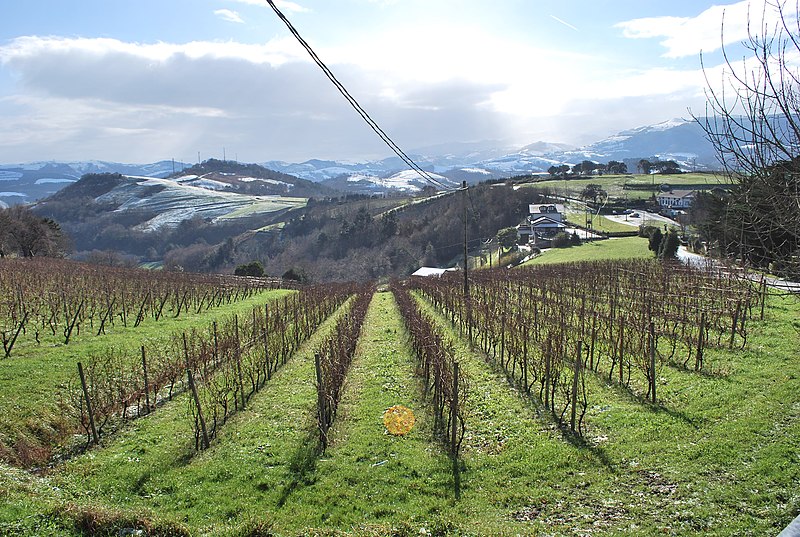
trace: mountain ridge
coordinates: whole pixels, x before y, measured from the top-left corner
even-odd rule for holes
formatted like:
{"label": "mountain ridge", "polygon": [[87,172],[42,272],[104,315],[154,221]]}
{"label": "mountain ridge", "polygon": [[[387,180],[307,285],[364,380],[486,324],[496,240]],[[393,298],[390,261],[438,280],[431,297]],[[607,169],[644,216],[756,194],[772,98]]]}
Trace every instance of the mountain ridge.
{"label": "mountain ridge", "polygon": [[[695,121],[676,118],[656,124],[627,129],[592,144],[577,148],[561,143],[538,141],[519,148],[512,148],[502,141],[492,141],[440,144],[410,151],[409,155],[425,170],[454,185],[464,182],[475,183],[488,179],[500,179],[518,175],[545,173],[550,166],[564,164],[572,165],[585,160],[600,162],[615,160],[626,162],[632,172],[640,158],[674,160],[686,171],[717,170],[718,165],[713,146],[706,139],[701,126]],[[108,172],[140,177],[166,178],[172,175],[184,173],[191,165],[170,160],[164,160],[148,164],[124,164],[96,160],[66,162],[44,161],[20,164],[0,164],[0,204],[29,203],[53,194],[65,186],[78,180],[83,174]],[[396,190],[411,192],[420,190],[427,184],[422,178],[408,173],[409,167],[396,156],[370,161],[311,159],[296,164],[272,159],[259,164],[265,168],[347,193],[374,195]]]}

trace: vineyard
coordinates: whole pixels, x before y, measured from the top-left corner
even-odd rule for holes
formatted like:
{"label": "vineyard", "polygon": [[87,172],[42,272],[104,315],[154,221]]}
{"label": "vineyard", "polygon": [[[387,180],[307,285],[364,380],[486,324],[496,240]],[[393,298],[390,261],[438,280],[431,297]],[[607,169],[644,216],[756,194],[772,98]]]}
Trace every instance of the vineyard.
{"label": "vineyard", "polygon": [[657,379],[661,366],[671,364],[686,369],[713,372],[713,365],[703,361],[707,347],[746,345],[748,319],[758,307],[762,318],[766,297],[766,289],[762,281],[757,292],[743,275],[732,271],[711,272],[680,266],[667,266],[646,261],[632,262],[628,261],[556,265],[519,270],[512,273],[479,272],[467,294],[460,292],[461,280],[453,276],[435,280],[417,280],[416,286],[428,300],[504,370],[509,379],[549,410],[560,424],[568,425],[572,433],[581,434],[588,403],[585,384],[585,372],[604,375],[636,396],[657,405]]}
{"label": "vineyard", "polygon": [[[644,260],[581,263],[473,272],[466,286],[462,275],[392,282],[378,293],[373,285],[319,285],[286,290],[267,280],[100,269],[62,262],[1,262],[4,358],[0,360],[0,396],[9,413],[1,419],[0,531],[4,535],[456,535],[776,534],[799,512],[800,366],[797,361],[800,309],[796,297],[774,294],[760,281],[733,269],[696,269]],[[402,432],[386,430],[383,413],[392,408],[409,408],[414,418]]]}

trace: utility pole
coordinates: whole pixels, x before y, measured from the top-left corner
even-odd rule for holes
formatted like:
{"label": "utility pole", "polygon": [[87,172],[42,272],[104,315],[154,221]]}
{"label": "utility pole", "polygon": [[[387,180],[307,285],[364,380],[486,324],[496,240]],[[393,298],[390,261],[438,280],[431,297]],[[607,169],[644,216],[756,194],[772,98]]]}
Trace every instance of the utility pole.
{"label": "utility pole", "polygon": [[467,221],[467,186],[466,181],[462,181],[462,186],[463,196],[462,200],[463,210],[464,232],[463,251],[464,273],[464,298],[467,299],[469,295],[468,278],[468,237],[467,230],[468,232]]}
{"label": "utility pole", "polygon": [[464,238],[464,296],[466,315],[466,325],[470,343],[472,340],[471,312],[471,307],[469,291],[468,268],[468,230],[467,207],[467,199],[468,193],[466,180],[462,181],[463,201]]}

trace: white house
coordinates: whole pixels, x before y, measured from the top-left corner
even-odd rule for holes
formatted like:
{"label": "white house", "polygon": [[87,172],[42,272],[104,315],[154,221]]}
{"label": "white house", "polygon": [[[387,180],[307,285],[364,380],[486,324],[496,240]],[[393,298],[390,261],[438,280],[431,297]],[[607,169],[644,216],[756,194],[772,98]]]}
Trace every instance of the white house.
{"label": "white house", "polygon": [[555,236],[558,232],[563,231],[566,227],[564,215],[565,211],[565,206],[558,204],[531,204],[529,207],[529,212],[530,234],[533,242],[536,242],[537,236],[543,238],[549,238]]}
{"label": "white house", "polygon": [[531,221],[541,217],[546,217],[551,220],[558,222],[562,222],[565,211],[564,205],[558,204],[529,204],[529,212]]}
{"label": "white house", "polygon": [[696,191],[692,190],[672,190],[670,191],[660,193],[657,197],[658,204],[662,207],[669,208],[686,208],[690,207],[695,197]]}

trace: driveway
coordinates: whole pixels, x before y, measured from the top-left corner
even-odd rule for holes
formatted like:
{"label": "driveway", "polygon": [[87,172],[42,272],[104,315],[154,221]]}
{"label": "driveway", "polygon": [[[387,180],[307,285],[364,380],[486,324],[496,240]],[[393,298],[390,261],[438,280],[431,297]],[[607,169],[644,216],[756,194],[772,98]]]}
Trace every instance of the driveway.
{"label": "driveway", "polygon": [[[795,282],[770,276],[765,276],[757,272],[748,272],[748,277],[751,281],[760,282],[763,276],[768,286],[774,289],[791,293],[800,293],[800,282]],[[678,251],[678,258],[685,264],[698,268],[713,268],[721,265],[720,263],[710,258],[687,251],[682,245]]]}

